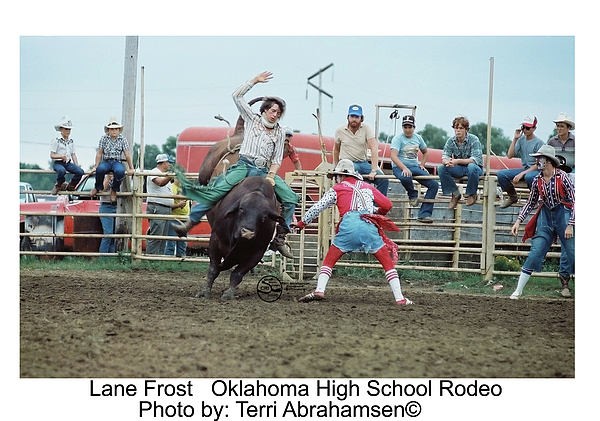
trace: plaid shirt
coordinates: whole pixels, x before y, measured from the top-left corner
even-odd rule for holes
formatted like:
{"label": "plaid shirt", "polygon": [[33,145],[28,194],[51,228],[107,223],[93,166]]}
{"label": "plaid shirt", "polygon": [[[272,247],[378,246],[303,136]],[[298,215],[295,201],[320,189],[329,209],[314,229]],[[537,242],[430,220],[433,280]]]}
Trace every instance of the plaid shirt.
{"label": "plaid shirt", "polygon": [[253,159],[262,158],[268,162],[268,167],[272,164],[282,165],[285,134],[282,128],[278,123],[271,131],[267,131],[266,127],[262,124],[262,116],[255,113],[243,98],[243,95],[253,87],[248,81],[233,93],[233,100],[241,115],[244,120],[244,137],[239,154],[249,157]]}
{"label": "plaid shirt", "polygon": [[455,136],[448,139],[444,147],[442,158],[467,159],[473,159],[476,165],[483,167],[482,146],[477,136],[467,133],[462,145],[459,145]]}
{"label": "plaid shirt", "polygon": [[120,161],[122,153],[128,150],[128,143],[126,139],[125,139],[120,133],[114,141],[108,134],[103,135],[99,142],[99,149],[102,150],[102,160],[116,160]]}

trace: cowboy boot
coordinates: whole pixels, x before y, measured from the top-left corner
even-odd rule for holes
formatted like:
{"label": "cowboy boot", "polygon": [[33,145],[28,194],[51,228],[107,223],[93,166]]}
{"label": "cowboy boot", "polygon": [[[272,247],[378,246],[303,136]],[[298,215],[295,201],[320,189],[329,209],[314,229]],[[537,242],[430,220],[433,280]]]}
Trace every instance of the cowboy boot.
{"label": "cowboy boot", "polygon": [[73,183],[71,180],[66,186],[65,190],[68,191],[75,191],[77,184],[78,183]]}
{"label": "cowboy boot", "polygon": [[178,221],[174,221],[172,225],[173,229],[175,232],[179,237],[183,237],[187,236],[188,231],[196,224],[188,218],[185,222]]}
{"label": "cowboy boot", "polygon": [[274,239],[272,240],[270,248],[277,251],[283,256],[287,258],[293,259],[295,255],[293,255],[290,247],[285,241],[286,236],[287,232],[281,225],[277,225],[277,233]]}
{"label": "cowboy boot", "polygon": [[571,296],[571,295],[569,287],[570,276],[566,277],[566,278],[559,274],[559,277],[561,281],[561,285],[562,287],[561,291],[561,295],[566,298],[572,297]]}
{"label": "cowboy boot", "polygon": [[57,195],[60,190],[61,192],[62,183],[56,183],[50,193],[52,195]]}
{"label": "cowboy boot", "polygon": [[518,202],[518,195],[514,186],[510,185],[506,188],[506,192],[508,196],[501,204],[500,207],[502,209],[506,208],[512,205],[513,204]]}

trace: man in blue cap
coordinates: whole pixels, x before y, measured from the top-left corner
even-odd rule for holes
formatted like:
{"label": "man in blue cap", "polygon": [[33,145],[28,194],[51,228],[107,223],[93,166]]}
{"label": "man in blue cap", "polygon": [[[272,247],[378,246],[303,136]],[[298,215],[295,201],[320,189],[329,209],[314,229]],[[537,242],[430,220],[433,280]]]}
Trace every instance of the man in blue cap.
{"label": "man in blue cap", "polygon": [[[384,178],[375,179],[375,175],[385,175],[379,168],[379,153],[378,142],[371,126],[364,122],[364,117],[362,107],[358,105],[350,105],[347,118],[348,123],[337,128],[334,138],[333,159],[333,164],[336,165],[342,159],[348,159],[353,162],[355,170],[360,174],[364,175],[366,179],[373,181],[377,189],[386,196],[388,191],[389,180]],[[367,150],[371,150],[369,163]]]}

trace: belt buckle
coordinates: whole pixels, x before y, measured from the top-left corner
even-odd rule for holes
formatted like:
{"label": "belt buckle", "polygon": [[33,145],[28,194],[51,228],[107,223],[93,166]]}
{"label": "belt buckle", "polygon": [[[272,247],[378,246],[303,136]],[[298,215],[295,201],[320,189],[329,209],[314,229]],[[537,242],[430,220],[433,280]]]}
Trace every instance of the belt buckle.
{"label": "belt buckle", "polygon": [[256,167],[265,167],[266,165],[266,159],[259,157],[254,160],[254,163]]}

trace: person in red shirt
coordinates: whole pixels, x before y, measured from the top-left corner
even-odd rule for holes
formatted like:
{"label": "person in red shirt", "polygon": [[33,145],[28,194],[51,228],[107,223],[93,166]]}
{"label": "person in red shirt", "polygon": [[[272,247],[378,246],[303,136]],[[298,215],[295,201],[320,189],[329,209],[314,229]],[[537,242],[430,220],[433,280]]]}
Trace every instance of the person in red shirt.
{"label": "person in red shirt", "polygon": [[284,127],[285,134],[285,138],[283,158],[289,158],[294,165],[295,170],[302,170],[302,165],[297,152],[295,148],[291,144],[291,140],[293,136],[293,129],[289,126]]}
{"label": "person in red shirt", "polygon": [[300,302],[306,302],[322,300],[335,263],[347,252],[361,252],[373,254],[383,266],[387,279],[397,304],[401,305],[414,304],[403,296],[399,278],[395,266],[397,259],[397,247],[390,239],[386,237],[383,231],[399,231],[395,224],[383,215],[387,214],[392,207],[391,201],[384,195],[369,183],[363,182],[363,178],[354,168],[353,162],[348,159],[343,159],[338,162],[333,172],[327,174],[329,178],[336,177],[336,183],[333,187],[326,191],[322,198],[309,209],[295,227],[301,230],[327,208],[337,205],[341,219],[331,246],[324,260],[318,276],[316,290],[299,299]]}

